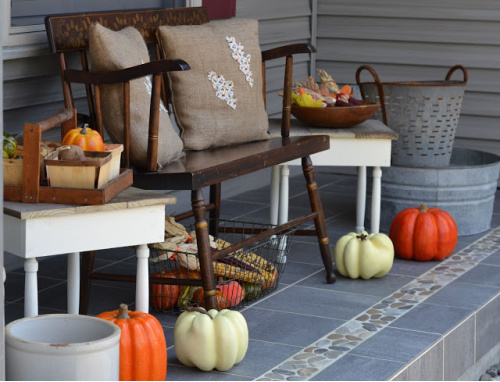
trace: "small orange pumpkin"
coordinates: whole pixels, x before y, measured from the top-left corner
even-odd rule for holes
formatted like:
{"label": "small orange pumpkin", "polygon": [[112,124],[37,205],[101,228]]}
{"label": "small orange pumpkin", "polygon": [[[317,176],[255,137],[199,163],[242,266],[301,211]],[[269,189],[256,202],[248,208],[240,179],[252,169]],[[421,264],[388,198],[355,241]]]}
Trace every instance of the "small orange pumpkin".
{"label": "small orange pumpkin", "polygon": [[[180,289],[179,285],[171,285],[167,284],[151,283],[150,286],[150,305],[155,309],[159,310],[163,310],[170,309],[176,305],[179,295]],[[174,276],[168,273],[160,272],[151,274],[153,278],[175,278]]]}
{"label": "small orange pumpkin", "polygon": [[244,296],[244,291],[241,285],[236,281],[230,281],[227,283],[216,287],[218,288],[226,298],[227,304],[226,308],[232,307],[237,305],[243,300]]}
{"label": "small orange pumpkin", "polygon": [[441,260],[452,254],[457,242],[458,236],[456,223],[450,214],[445,211],[438,208],[428,208],[424,203],[418,208],[408,208],[398,213],[392,222],[389,233],[389,236],[393,243],[396,256],[405,259],[413,259],[418,261]]}
{"label": "small orange pumpkin", "polygon": [[[150,283],[150,306],[157,310],[165,310],[170,309],[176,306],[180,293],[180,286],[177,284],[170,284]],[[175,269],[172,271],[163,270],[152,274],[152,277],[167,278],[194,279],[200,279],[201,275],[196,271],[182,268],[180,269]]]}
{"label": "small orange pumpkin", "polygon": [[89,129],[88,124],[84,124],[83,127],[79,127],[74,129],[71,129],[64,137],[61,144],[63,145],[75,145],[80,146],[83,150],[88,151],[104,151],[104,143],[102,138],[100,134],[95,130]]}
{"label": "small orange pumpkin", "polygon": [[[198,287],[194,293],[191,299],[192,302],[201,307],[205,308],[205,298],[204,291],[203,287]],[[228,303],[225,295],[223,295],[219,287],[216,287],[216,291],[217,309],[219,311],[223,309],[227,308]]]}
{"label": "small orange pumpkin", "polygon": [[162,326],[156,318],[150,314],[138,311],[128,311],[128,306],[125,304],[121,304],[119,310],[101,313],[97,317],[110,321],[119,326],[121,330],[120,345],[120,368],[119,377],[120,381],[164,381],[167,374],[167,348],[164,334]]}
{"label": "small orange pumpkin", "polygon": [[[242,287],[238,282],[234,281],[230,281],[226,284],[222,285],[216,285],[216,295],[218,307],[218,310],[226,309],[237,305],[243,300],[244,296],[244,291]],[[201,307],[205,307],[205,302],[204,289],[201,287],[195,291],[191,300],[195,302]]]}

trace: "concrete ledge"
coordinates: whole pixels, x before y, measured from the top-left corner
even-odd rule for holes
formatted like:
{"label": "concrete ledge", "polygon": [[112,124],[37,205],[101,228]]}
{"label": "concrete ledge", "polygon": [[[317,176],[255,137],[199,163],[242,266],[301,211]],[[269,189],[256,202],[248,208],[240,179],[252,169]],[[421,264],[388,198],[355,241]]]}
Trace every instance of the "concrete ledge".
{"label": "concrete ledge", "polygon": [[449,331],[439,340],[402,369],[390,379],[394,381],[433,380],[478,380],[488,367],[497,362],[500,357],[500,321],[497,316],[500,309],[500,292]]}

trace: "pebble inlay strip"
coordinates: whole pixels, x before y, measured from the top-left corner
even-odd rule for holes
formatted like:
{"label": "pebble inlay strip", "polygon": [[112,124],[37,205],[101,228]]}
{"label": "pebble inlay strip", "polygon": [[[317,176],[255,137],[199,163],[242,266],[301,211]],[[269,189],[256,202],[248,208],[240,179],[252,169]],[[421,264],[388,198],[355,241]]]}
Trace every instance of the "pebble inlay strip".
{"label": "pebble inlay strip", "polygon": [[285,381],[308,380],[344,356],[364,341],[384,328],[436,292],[474,267],[480,262],[500,248],[500,226],[475,242],[444,260],[424,274],[404,286],[400,289],[341,326],[335,330],[255,379],[259,381]]}

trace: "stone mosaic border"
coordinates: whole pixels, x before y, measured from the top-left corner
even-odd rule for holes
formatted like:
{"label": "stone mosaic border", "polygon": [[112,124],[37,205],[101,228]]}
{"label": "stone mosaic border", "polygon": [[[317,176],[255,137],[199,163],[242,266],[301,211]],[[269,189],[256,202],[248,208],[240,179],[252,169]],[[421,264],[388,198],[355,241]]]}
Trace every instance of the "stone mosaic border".
{"label": "stone mosaic border", "polygon": [[500,248],[500,226],[460,251],[444,260],[428,271],[352,319],[260,376],[254,379],[258,381],[284,381],[309,380],[341,358],[359,345],[364,341],[380,331],[440,289],[464,274]]}

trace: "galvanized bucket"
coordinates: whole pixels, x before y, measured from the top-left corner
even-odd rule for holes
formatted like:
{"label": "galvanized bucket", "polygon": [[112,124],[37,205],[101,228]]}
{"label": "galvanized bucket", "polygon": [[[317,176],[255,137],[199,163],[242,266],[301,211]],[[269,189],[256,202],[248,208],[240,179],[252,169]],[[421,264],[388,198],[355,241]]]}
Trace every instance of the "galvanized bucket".
{"label": "galvanized bucket", "polygon": [[491,153],[462,148],[455,148],[452,153],[450,164],[448,168],[422,168],[391,166],[384,169],[384,174],[382,178],[380,229],[387,232],[395,216],[404,209],[411,207],[417,207],[424,202],[429,207],[435,207],[445,210],[455,219],[459,236],[478,234],[490,229],[494,208],[495,196],[500,170],[500,156]]}
{"label": "galvanized bucket", "polygon": [[[359,66],[356,75],[356,80],[359,86],[361,94],[364,100],[380,103],[381,108],[374,117],[380,120],[392,129],[398,133],[398,139],[393,141],[391,162],[395,166],[418,167],[445,167],[449,165],[468,75],[466,68],[460,65],[453,66],[448,72],[444,81],[381,82],[378,75],[373,68],[367,65]],[[360,77],[363,70],[370,72],[374,78],[375,82],[361,82]],[[459,68],[463,73],[463,81],[450,80],[451,76]]]}

